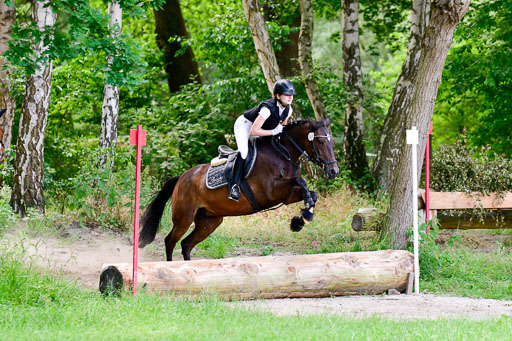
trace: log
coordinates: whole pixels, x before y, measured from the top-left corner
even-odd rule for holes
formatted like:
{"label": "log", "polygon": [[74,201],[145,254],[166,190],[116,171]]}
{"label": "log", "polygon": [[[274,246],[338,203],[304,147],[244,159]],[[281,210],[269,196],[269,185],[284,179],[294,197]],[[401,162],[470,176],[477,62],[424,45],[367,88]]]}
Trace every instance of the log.
{"label": "log", "polygon": [[[399,250],[382,250],[384,251],[336,253],[307,255],[253,257],[163,262],[148,262],[138,264],[138,287],[152,293],[161,293],[192,297],[212,294],[223,299],[291,298],[302,297],[325,297],[358,294],[381,294],[392,288],[401,292],[405,292],[409,273],[414,271],[413,255],[409,251]],[[109,293],[132,287],[132,265],[127,263],[103,265],[99,286],[102,293]]]}
{"label": "log", "polygon": [[352,221],[351,226],[353,230],[358,232],[363,230],[368,231],[374,231],[378,230],[378,223],[383,215],[379,214],[378,213],[376,208],[360,208],[354,216]]}

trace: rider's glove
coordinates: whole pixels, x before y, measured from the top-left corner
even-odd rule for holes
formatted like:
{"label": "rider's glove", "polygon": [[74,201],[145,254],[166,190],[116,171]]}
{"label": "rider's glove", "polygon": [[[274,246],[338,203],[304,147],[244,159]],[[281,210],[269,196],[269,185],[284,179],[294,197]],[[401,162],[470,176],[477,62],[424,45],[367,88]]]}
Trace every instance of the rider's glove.
{"label": "rider's glove", "polygon": [[279,124],[272,130],[272,135],[276,135],[280,134],[283,130],[283,125]]}

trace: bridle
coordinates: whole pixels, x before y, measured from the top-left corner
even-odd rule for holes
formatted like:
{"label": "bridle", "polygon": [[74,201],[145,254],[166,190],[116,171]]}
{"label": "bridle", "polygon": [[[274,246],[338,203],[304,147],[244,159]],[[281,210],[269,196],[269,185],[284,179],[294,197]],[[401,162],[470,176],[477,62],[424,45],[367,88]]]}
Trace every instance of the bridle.
{"label": "bridle", "polygon": [[[321,128],[326,126],[322,125],[316,127],[308,133],[308,140],[311,142],[313,151],[314,151],[316,158],[313,158],[307,154],[308,153],[304,150],[284,131],[281,134],[285,136],[301,154],[295,163],[293,160],[292,162],[290,154],[287,148],[281,144],[280,139],[280,135],[273,136],[271,139],[271,143],[274,149],[282,156],[288,161],[292,163],[295,167],[295,173],[294,177],[296,177],[298,173],[300,166],[300,159],[303,155],[308,161],[313,163],[321,167],[325,170],[328,165],[338,162],[335,159],[327,161],[322,158],[316,147],[314,142],[315,138],[327,138],[329,143],[333,137],[329,132],[325,135],[315,135],[315,132]],[[286,202],[290,199],[294,192],[293,187],[287,198],[279,205],[275,207],[263,210],[263,212],[274,210],[282,206]]]}
{"label": "bridle", "polygon": [[[326,138],[330,142],[333,137],[329,132],[325,135],[316,135],[315,132],[319,129],[326,126],[321,125],[316,127],[308,133],[308,141],[310,141],[312,145],[312,148],[315,154],[314,158],[312,157],[295,142],[287,133],[283,131],[282,133],[292,144],[300,153],[302,157],[303,156],[309,161],[325,169],[329,165],[338,162],[335,160],[326,160],[321,157],[316,146],[315,142],[315,138]],[[291,162],[293,162],[290,156],[288,150],[279,144],[281,143],[274,141],[278,139],[272,138],[272,144],[277,151],[286,159]],[[295,165],[298,166],[300,162],[300,156]]]}

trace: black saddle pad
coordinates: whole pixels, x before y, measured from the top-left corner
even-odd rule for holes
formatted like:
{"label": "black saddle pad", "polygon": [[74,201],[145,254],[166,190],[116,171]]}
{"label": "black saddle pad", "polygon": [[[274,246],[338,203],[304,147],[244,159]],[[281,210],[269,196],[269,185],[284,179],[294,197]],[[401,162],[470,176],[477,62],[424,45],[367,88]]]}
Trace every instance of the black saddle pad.
{"label": "black saddle pad", "polygon": [[[215,189],[224,186],[226,186],[228,182],[225,175],[226,173],[226,167],[230,167],[234,164],[232,162],[228,162],[218,166],[210,166],[207,172],[206,177],[206,187],[209,189]],[[254,166],[257,156],[257,152],[256,139],[253,144],[249,143],[249,150],[247,158],[245,163],[244,178],[245,180],[250,174]]]}

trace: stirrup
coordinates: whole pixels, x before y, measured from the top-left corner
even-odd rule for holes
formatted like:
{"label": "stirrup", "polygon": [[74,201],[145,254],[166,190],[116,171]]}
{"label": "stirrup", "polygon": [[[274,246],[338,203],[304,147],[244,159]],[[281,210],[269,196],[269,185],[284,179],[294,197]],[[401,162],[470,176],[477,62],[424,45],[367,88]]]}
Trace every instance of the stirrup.
{"label": "stirrup", "polygon": [[238,202],[240,198],[240,189],[239,185],[235,184],[234,184],[231,189],[229,194],[228,199]]}

